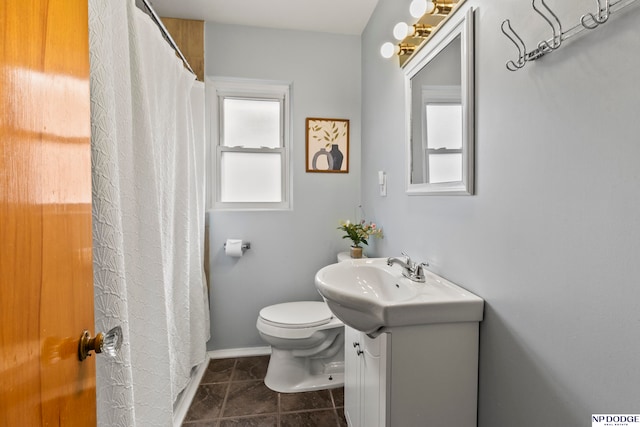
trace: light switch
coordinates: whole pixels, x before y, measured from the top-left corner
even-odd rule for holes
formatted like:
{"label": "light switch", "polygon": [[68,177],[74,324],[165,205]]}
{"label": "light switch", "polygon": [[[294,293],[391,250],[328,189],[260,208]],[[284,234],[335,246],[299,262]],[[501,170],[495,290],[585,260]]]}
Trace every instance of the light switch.
{"label": "light switch", "polygon": [[380,196],[386,196],[387,194],[387,179],[386,175],[384,171],[378,171],[378,178],[379,192]]}

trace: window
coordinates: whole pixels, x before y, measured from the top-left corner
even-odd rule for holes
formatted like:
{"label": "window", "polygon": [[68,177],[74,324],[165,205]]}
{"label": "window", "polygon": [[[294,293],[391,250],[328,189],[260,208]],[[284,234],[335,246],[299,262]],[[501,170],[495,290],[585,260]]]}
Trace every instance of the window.
{"label": "window", "polygon": [[213,108],[211,133],[215,150],[214,182],[212,199],[214,209],[286,209],[290,208],[289,181],[289,158],[290,111],[289,104],[290,88],[288,84],[232,80],[234,81],[213,80],[212,85],[215,98],[210,100]]}

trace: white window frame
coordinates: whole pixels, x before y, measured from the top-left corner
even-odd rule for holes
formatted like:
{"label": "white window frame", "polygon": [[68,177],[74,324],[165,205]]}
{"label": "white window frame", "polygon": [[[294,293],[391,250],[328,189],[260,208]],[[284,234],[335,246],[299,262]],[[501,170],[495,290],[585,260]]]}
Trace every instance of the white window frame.
{"label": "white window frame", "polygon": [[[291,160],[292,156],[290,139],[291,131],[291,110],[290,103],[291,83],[258,80],[240,79],[207,78],[207,108],[210,113],[209,128],[209,145],[211,153],[211,165],[209,177],[210,186],[209,197],[209,206],[214,210],[288,210],[292,209],[291,200]],[[256,153],[280,153],[282,162],[281,167],[281,188],[282,202],[221,202],[221,161],[223,152]],[[226,98],[265,100],[278,100],[281,104],[281,137],[280,148],[251,148],[222,146],[222,102]]]}

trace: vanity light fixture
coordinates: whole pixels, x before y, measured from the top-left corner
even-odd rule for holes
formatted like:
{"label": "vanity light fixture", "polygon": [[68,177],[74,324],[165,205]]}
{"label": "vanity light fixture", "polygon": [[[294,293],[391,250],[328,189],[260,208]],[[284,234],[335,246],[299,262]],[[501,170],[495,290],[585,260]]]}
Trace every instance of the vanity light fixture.
{"label": "vanity light fixture", "polygon": [[387,42],[382,45],[380,50],[381,56],[387,59],[391,58],[394,54],[400,56],[405,56],[410,55],[415,51],[416,46],[411,44],[401,43],[395,45],[391,42]]}
{"label": "vanity light fixture", "polygon": [[455,9],[466,0],[441,0],[437,1],[421,0],[412,0],[409,10],[411,15],[418,21],[411,25],[404,22],[397,23],[393,30],[393,36],[398,41],[395,45],[391,42],[387,42],[382,45],[380,51],[382,57],[388,59],[397,54],[399,58],[401,68],[411,58],[413,54],[422,47],[427,40],[455,10]]}
{"label": "vanity light fixture", "polygon": [[405,55],[409,55],[413,53],[416,48],[416,46],[411,44],[406,44],[402,43],[398,45],[399,49],[398,53],[397,54],[401,56]]}
{"label": "vanity light fixture", "polygon": [[439,15],[448,15],[452,10],[456,3],[449,3],[444,1],[436,2],[425,0],[413,0],[410,5],[410,14],[415,18],[421,18],[424,14]]}
{"label": "vanity light fixture", "polygon": [[434,27],[432,25],[422,24],[417,23],[410,26],[403,22],[399,22],[394,28],[394,36],[397,40],[401,41],[408,37],[420,38],[424,38],[428,37],[432,32]]}

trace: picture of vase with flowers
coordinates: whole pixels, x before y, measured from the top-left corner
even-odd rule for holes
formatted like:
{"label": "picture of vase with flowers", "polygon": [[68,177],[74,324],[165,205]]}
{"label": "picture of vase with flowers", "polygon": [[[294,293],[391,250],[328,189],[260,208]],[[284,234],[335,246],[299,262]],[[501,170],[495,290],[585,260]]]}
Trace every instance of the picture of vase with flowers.
{"label": "picture of vase with flowers", "polygon": [[383,237],[382,229],[378,227],[375,223],[371,222],[367,223],[365,220],[355,223],[347,220],[345,221],[340,221],[340,225],[337,229],[344,231],[346,234],[341,238],[346,239],[350,239],[352,243],[350,253],[352,258],[362,258],[363,252],[362,245],[368,245],[368,241],[370,237],[379,238]]}
{"label": "picture of vase with flowers", "polygon": [[311,118],[306,118],[306,153],[307,161],[306,172],[337,173],[349,173],[349,119]]}

